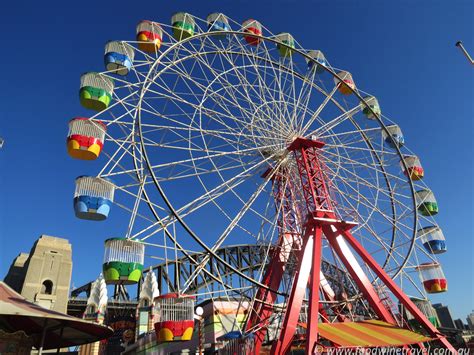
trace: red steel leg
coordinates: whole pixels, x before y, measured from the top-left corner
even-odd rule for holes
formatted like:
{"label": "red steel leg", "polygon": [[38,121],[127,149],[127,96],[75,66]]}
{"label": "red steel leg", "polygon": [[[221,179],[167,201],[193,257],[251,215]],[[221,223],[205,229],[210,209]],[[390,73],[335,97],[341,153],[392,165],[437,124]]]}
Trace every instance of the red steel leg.
{"label": "red steel leg", "polygon": [[391,314],[384,305],[371,283],[362,269],[351,251],[345,242],[343,237],[333,224],[324,226],[324,233],[334,251],[335,251],[341,260],[363,294],[380,319],[392,324],[396,324],[395,320]]}
{"label": "red steel leg", "polygon": [[285,313],[284,320],[281,328],[281,332],[278,340],[272,345],[271,354],[284,354],[289,350],[295,332],[299,317],[308,282],[308,278],[311,271],[314,238],[313,231],[309,230],[310,235],[305,239],[305,243],[299,255],[300,256],[297,269],[295,273],[292,289],[287,303],[288,307]]}
{"label": "red steel leg", "polygon": [[[331,247],[335,251],[379,318],[389,323],[396,324],[394,317],[385,306],[358,262],[346,241],[391,291],[407,309],[428,331],[430,335],[440,340],[447,349],[456,354],[454,348],[436,329],[352,235],[348,223],[337,220],[333,205],[337,202],[331,198],[324,162],[320,158],[320,149],[325,143],[299,137],[287,149],[293,152],[301,183],[301,191],[305,201],[305,209],[309,216],[316,217],[313,221],[305,224],[305,235],[303,239],[303,247],[297,254],[297,266],[279,338],[272,346],[271,354],[285,354],[290,348],[296,329],[309,278],[310,297],[309,301],[306,352],[311,355],[314,351],[318,336],[319,305],[320,271],[322,240],[323,232]],[[296,210],[292,204],[297,202],[291,188],[280,192],[283,185],[277,185],[278,190],[274,197],[276,202],[284,202],[284,211],[289,213],[288,218],[283,214],[280,222],[283,231],[298,232],[303,210]],[[274,256],[264,281],[272,289],[278,288],[286,263]],[[262,302],[250,316],[254,321],[264,315],[269,317],[272,307],[268,305],[275,301],[276,295],[266,291],[257,293],[262,297],[256,302]],[[257,342],[259,342],[257,354],[266,331],[265,320]],[[323,290],[324,295],[332,293]]]}
{"label": "red steel leg", "polygon": [[318,338],[319,304],[319,296],[320,276],[322,245],[322,227],[316,226],[314,233],[314,238],[312,256],[312,263],[310,281],[309,287],[310,291],[308,314],[308,319],[306,335],[306,354],[313,354]]}
{"label": "red steel leg", "polygon": [[431,336],[436,337],[449,350],[454,354],[458,354],[454,348],[447,340],[434,326],[415,305],[403,292],[397,285],[362,246],[353,236],[349,231],[342,231],[343,235],[352,247],[372,269],[381,280],[391,291],[395,296],[406,308],[414,317],[428,332]]}
{"label": "red steel leg", "polygon": [[[257,294],[255,303],[259,303],[253,307],[247,323],[247,330],[249,330],[258,323],[261,327],[255,331],[255,354],[259,354],[263,341],[267,332],[267,326],[268,320],[273,312],[273,305],[276,299],[276,294],[268,290],[261,288]],[[269,286],[272,290],[277,290],[281,282],[285,267],[285,263],[278,256],[274,256],[267,268],[262,283]]]}

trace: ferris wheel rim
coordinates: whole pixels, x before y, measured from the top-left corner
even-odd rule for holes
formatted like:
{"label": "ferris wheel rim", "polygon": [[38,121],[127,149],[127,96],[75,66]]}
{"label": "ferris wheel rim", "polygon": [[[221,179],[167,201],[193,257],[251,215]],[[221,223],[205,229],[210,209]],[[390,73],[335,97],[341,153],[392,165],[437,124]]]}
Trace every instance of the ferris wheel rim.
{"label": "ferris wheel rim", "polygon": [[[149,170],[153,176],[152,178],[155,185],[160,192],[166,203],[175,216],[191,236],[205,249],[214,256],[210,249],[207,248],[207,244],[203,242],[200,239],[183,220],[179,220],[177,211],[175,209],[167,198],[158,181],[154,175],[152,165],[148,156],[145,145],[143,145],[142,148],[144,153],[144,157]],[[168,48],[162,52],[160,56],[154,60],[153,67],[159,63],[161,58],[166,55],[167,52],[178,46],[179,46],[188,41],[194,40],[200,37],[208,37],[213,34],[205,33],[199,33],[189,38],[173,44]],[[413,235],[411,239],[411,243],[410,252],[406,255],[405,259],[396,274],[398,275],[407,262],[414,248],[417,219],[415,216],[415,228],[413,228]],[[368,109],[373,113],[381,128],[387,132],[387,128],[383,122],[367,104]],[[294,48],[293,50],[305,58],[314,62],[317,62],[308,56],[308,55],[298,48]],[[351,92],[356,95],[360,103],[367,103],[356,90],[350,88]],[[259,36],[248,34],[252,37],[258,37],[265,41],[269,41],[275,43],[279,43],[275,40],[264,36]],[[141,137],[143,133],[142,127],[141,110],[138,110],[139,114],[138,123]],[[324,66],[322,67],[334,77],[340,78],[331,68]],[[220,31],[224,34],[233,34],[242,36],[243,32],[233,31]],[[243,277],[260,287],[266,287],[254,279]],[[141,103],[143,99],[144,91],[144,83],[141,90],[139,107],[141,107]],[[414,190],[413,185],[410,179],[408,179],[411,186],[412,198],[414,203]],[[396,147],[396,151],[399,157],[403,156],[398,147]],[[150,68],[146,79],[148,79],[153,68]],[[219,34],[219,30],[212,33],[215,34]],[[413,208],[414,213],[417,214],[416,208]],[[276,290],[271,290],[277,293],[280,293]],[[289,48],[285,43],[284,46]],[[184,227],[183,222],[187,226]],[[220,262],[222,260],[216,259]],[[144,80],[145,83],[148,80]],[[392,244],[393,242],[393,236],[392,238]]]}

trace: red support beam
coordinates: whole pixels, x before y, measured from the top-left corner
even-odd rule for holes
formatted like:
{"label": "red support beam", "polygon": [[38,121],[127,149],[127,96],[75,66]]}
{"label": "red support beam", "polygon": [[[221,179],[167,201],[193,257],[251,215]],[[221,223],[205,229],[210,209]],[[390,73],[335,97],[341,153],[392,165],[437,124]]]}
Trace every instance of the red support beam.
{"label": "red support beam", "polygon": [[309,354],[313,354],[317,343],[318,337],[319,307],[319,297],[320,275],[321,266],[322,246],[322,227],[316,226],[314,233],[314,239],[312,255],[312,260],[311,273],[309,287],[310,292],[309,296],[308,317],[306,340],[306,352]]}
{"label": "red support beam", "polygon": [[302,243],[299,231],[301,228],[301,218],[294,206],[295,196],[294,198],[293,184],[289,181],[281,177],[281,174],[276,174],[272,181],[273,185],[275,202],[279,211],[279,217],[278,224],[280,236],[264,275],[262,282],[271,289],[260,288],[256,294],[254,304],[250,310],[246,325],[246,330],[251,331],[255,329],[254,333],[255,339],[254,352],[258,354],[267,333],[269,320],[273,312],[273,304],[275,303],[277,295],[272,290],[277,290],[281,283],[285,268],[291,253],[300,249]]}
{"label": "red support beam", "polygon": [[391,313],[385,306],[353,254],[345,242],[342,236],[336,222],[336,223],[324,226],[324,234],[331,246],[345,266],[351,276],[356,283],[360,291],[362,292],[372,308],[380,319],[392,324],[397,324]]}
{"label": "red support beam", "polygon": [[376,274],[380,279],[390,290],[394,295],[406,308],[414,317],[428,332],[432,337],[436,337],[444,346],[454,354],[458,353],[451,344],[447,340],[434,326],[402,290],[398,286],[383,269],[373,258],[349,231],[343,231],[342,233],[353,249],[361,256],[364,261]]}
{"label": "red support beam", "polygon": [[[391,312],[383,303],[378,294],[346,242],[353,248],[367,266],[373,270],[379,278],[425,328],[431,336],[438,338],[450,352],[456,353],[453,347],[436,329],[352,235],[350,230],[355,224],[338,220],[335,209],[336,201],[330,196],[330,181],[326,175],[324,163],[319,156],[323,143],[298,137],[287,149],[293,152],[301,184],[301,194],[280,176],[276,177],[275,204],[282,209],[279,219],[280,236],[277,249],[273,254],[272,259],[266,272],[263,282],[274,290],[278,289],[290,252],[296,252],[297,264],[279,338],[272,346],[271,354],[284,354],[290,349],[298,322],[308,283],[310,292],[306,341],[306,354],[312,354],[318,341],[318,326],[320,307],[319,295],[321,284],[320,272],[322,253],[322,240],[324,234],[330,246],[336,253],[380,319],[393,324],[397,324]],[[259,353],[266,331],[267,322],[272,312],[272,305],[276,299],[276,294],[261,288],[257,293],[256,306],[251,311],[247,328],[249,330],[257,325],[261,327],[257,332],[255,354]],[[292,235],[289,252],[285,236],[287,234]],[[300,238],[300,228],[304,226],[304,238]],[[303,225],[301,216],[307,213],[307,219]],[[298,196],[304,198],[304,204],[296,205],[302,201]],[[323,289],[323,296],[328,292]],[[303,248],[299,250],[301,243]]]}
{"label": "red support beam", "polygon": [[[279,339],[273,344],[271,352],[273,354],[284,354],[289,350],[295,333],[299,318],[301,308],[305,295],[313,259],[313,255],[314,234],[312,229],[309,229],[307,234],[303,248],[300,253],[298,260],[298,267],[295,274],[290,295],[287,302],[287,306],[281,330]],[[319,278],[319,272],[317,277]]]}

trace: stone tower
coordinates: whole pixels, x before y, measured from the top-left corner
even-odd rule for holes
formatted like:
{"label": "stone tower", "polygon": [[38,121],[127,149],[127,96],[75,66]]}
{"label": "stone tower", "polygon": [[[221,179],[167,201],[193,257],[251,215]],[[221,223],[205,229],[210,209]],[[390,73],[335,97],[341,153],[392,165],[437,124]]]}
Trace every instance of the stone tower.
{"label": "stone tower", "polygon": [[34,244],[29,254],[21,253],[13,262],[4,281],[17,291],[28,300],[49,309],[64,313],[67,313],[67,306],[72,269],[72,251],[71,244],[65,239],[44,235],[42,235]]}

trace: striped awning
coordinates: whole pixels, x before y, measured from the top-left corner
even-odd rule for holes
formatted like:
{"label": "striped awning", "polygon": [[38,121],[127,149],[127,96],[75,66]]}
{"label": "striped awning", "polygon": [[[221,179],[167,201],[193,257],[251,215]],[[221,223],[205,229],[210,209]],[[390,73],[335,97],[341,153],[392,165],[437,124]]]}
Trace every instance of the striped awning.
{"label": "striped awning", "polygon": [[415,332],[405,329],[400,328],[394,325],[378,320],[365,320],[367,321],[355,322],[327,323],[321,323],[318,325],[319,331],[319,335],[336,344],[343,347],[382,347],[399,346],[418,343],[432,340],[432,339]]}
{"label": "striped awning", "polygon": [[[113,330],[108,327],[93,323],[58,312],[44,308],[36,304],[29,302],[23,297],[3,282],[0,282],[0,329],[6,333],[14,333],[18,331],[23,331],[28,336],[34,339],[33,345],[38,349],[41,345],[45,349],[53,349],[80,345],[90,343],[108,338],[113,335]],[[42,345],[41,340],[43,333],[45,339]]]}

